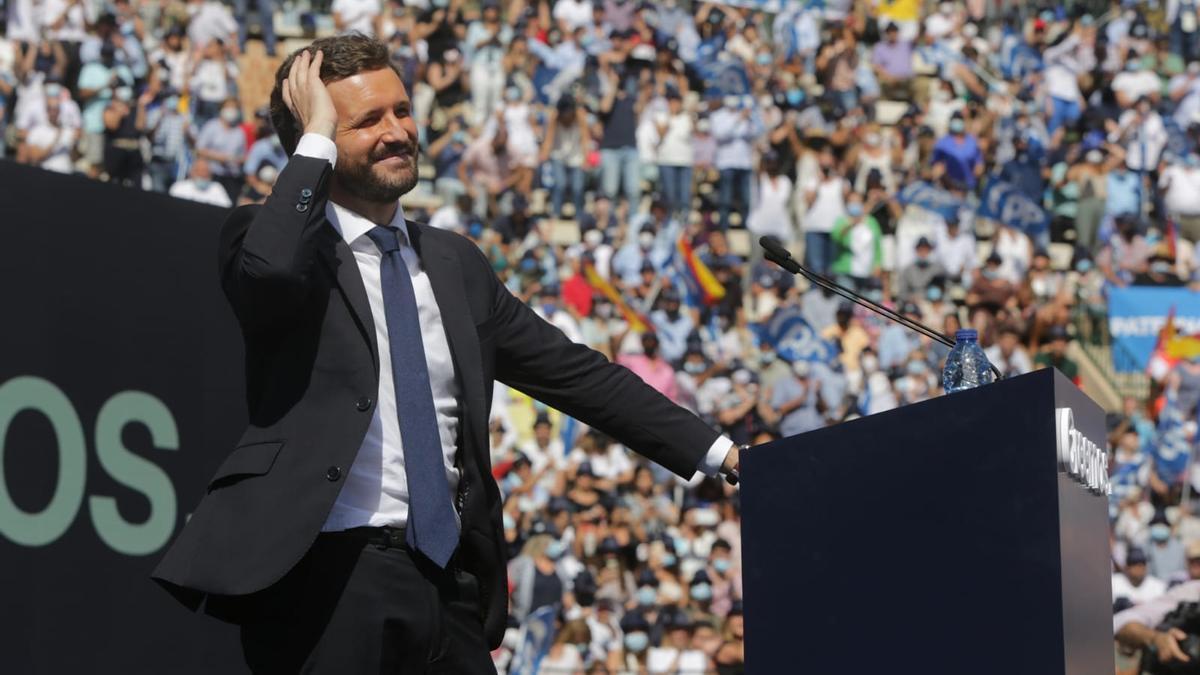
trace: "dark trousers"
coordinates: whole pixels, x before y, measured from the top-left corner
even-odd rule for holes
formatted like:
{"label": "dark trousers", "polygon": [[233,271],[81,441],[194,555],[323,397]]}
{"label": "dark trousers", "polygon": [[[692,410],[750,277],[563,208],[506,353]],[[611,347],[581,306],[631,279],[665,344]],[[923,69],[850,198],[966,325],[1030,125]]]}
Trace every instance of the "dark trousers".
{"label": "dark trousers", "polygon": [[397,674],[495,674],[479,612],[479,586],[476,577],[451,566],[445,571],[404,547],[382,545],[351,533],[324,533],[302,559],[280,582],[243,600],[240,615],[242,645],[247,664],[255,675],[291,673],[353,675]]}

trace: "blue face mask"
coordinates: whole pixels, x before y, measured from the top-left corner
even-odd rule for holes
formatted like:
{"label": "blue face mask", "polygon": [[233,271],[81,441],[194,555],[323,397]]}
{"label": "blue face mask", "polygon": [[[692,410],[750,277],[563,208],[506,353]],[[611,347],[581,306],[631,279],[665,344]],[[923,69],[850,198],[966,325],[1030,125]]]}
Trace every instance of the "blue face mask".
{"label": "blue face mask", "polygon": [[554,314],[557,308],[555,304],[551,303],[543,303],[541,306],[543,313],[548,316]]}
{"label": "blue face mask", "polygon": [[547,557],[553,560],[557,560],[563,556],[566,550],[565,544],[561,541],[555,540],[548,545],[545,552]]}
{"label": "blue face mask", "polygon": [[662,555],[662,565],[665,567],[672,567],[676,564],[677,560],[675,555],[670,553]]}
{"label": "blue face mask", "polygon": [[690,592],[692,599],[702,602],[710,600],[712,597],[712,586],[706,583],[701,583],[692,586]]}
{"label": "blue face mask", "polygon": [[640,606],[649,606],[654,604],[657,598],[657,592],[655,588],[649,586],[645,586],[638,589],[636,596],[637,601]]}
{"label": "blue face mask", "polygon": [[503,516],[503,527],[506,529],[511,529],[515,528],[516,524],[514,519],[509,514],[505,513]]}
{"label": "blue face mask", "polygon": [[1092,269],[1092,261],[1084,259],[1077,262],[1076,266],[1076,270],[1081,274],[1086,273]]}
{"label": "blue face mask", "polygon": [[721,558],[713,561],[712,566],[718,573],[725,574],[731,569],[731,561],[726,558]]}
{"label": "blue face mask", "polygon": [[861,204],[856,203],[852,203],[846,207],[848,215],[854,218],[861,216],[863,212],[863,208]]}
{"label": "blue face mask", "polygon": [[644,632],[639,631],[626,634],[624,638],[624,644],[627,650],[634,652],[641,652],[647,649],[649,644],[649,636]]}
{"label": "blue face mask", "polygon": [[206,190],[213,182],[209,179],[203,179],[197,178],[192,180],[196,187],[201,190]]}
{"label": "blue face mask", "polygon": [[949,131],[953,134],[960,134],[964,132],[965,128],[965,123],[961,120],[957,119],[951,121],[949,125]]}
{"label": "blue face mask", "polygon": [[1150,535],[1153,540],[1157,542],[1164,542],[1168,540],[1170,536],[1170,526],[1163,524],[1157,524],[1150,527]]}
{"label": "blue face mask", "polygon": [[786,93],[786,99],[787,103],[794,106],[800,104],[804,98],[804,92],[799,89],[789,89]]}
{"label": "blue face mask", "polygon": [[943,296],[943,292],[941,288],[936,286],[934,287],[930,287],[927,291],[927,299],[932,302],[936,302],[941,300]]}

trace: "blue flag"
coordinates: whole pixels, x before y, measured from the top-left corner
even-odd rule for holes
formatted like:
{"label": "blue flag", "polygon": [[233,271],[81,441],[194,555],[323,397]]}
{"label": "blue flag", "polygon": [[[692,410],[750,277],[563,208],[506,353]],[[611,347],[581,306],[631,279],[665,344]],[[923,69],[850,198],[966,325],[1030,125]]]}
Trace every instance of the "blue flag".
{"label": "blue flag", "polygon": [[537,675],[542,661],[548,653],[554,638],[555,616],[558,610],[557,605],[543,606],[530,614],[522,626],[519,641],[508,670],[509,675]]}
{"label": "blue flag", "polygon": [[964,205],[963,201],[951,193],[925,181],[921,181],[905,186],[896,197],[901,204],[907,205],[911,204],[938,214],[945,219],[949,220],[957,217],[960,210]]}
{"label": "blue flag", "polygon": [[752,325],[760,341],[769,344],[781,358],[790,361],[803,361],[830,362],[837,354],[837,347],[829,341],[822,339],[803,317],[799,306],[792,305],[778,309],[766,322]]}
{"label": "blue flag", "polygon": [[1019,230],[1036,239],[1047,232],[1050,219],[1044,208],[1009,182],[992,179],[988,183],[977,212],[979,216],[992,219]]}

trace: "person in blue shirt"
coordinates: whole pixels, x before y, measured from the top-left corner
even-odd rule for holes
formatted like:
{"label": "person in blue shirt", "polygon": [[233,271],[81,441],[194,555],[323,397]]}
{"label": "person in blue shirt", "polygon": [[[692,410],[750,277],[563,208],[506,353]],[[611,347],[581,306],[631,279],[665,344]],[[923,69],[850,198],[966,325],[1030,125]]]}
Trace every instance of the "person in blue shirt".
{"label": "person in blue shirt", "polygon": [[663,290],[660,296],[660,309],[654,311],[649,317],[659,338],[660,345],[659,352],[665,360],[672,363],[678,363],[686,353],[688,337],[695,331],[695,319],[691,310],[682,310],[680,295],[676,289],[669,287]]}
{"label": "person in blue shirt", "polygon": [[984,167],[983,156],[975,136],[966,132],[965,121],[961,115],[955,114],[949,122],[949,134],[938,140],[933,149],[932,165],[936,168],[940,168],[941,174],[965,186],[969,190],[975,187]]}

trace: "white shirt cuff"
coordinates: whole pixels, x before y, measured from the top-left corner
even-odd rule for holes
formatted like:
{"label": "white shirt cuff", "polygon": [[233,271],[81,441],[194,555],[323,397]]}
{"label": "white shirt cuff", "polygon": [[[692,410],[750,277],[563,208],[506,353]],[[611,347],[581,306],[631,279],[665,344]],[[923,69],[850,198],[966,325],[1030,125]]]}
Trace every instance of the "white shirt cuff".
{"label": "white shirt cuff", "polygon": [[727,437],[722,435],[715,440],[697,469],[708,476],[716,476],[719,472],[729,452],[734,446],[733,441]]}
{"label": "white shirt cuff", "polygon": [[327,137],[318,133],[305,133],[299,141],[293,154],[314,158],[327,160],[332,167],[336,167],[337,149],[335,143]]}

